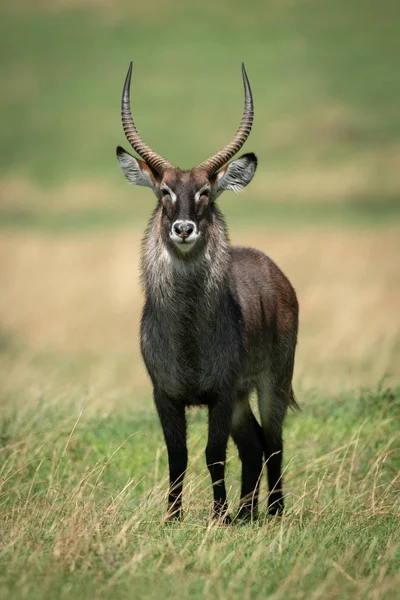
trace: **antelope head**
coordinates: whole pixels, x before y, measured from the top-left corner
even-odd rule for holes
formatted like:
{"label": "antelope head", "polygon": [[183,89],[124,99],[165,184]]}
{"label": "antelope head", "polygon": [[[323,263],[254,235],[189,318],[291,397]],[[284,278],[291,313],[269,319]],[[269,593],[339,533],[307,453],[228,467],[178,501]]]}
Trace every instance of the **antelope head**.
{"label": "antelope head", "polygon": [[132,71],[132,63],[130,63],[123,90],[121,111],[123,128],[127,139],[141,159],[134,157],[121,147],[117,147],[117,158],[126,177],[130,183],[151,188],[158,199],[162,213],[163,233],[164,241],[180,256],[189,252],[206,234],[208,226],[212,218],[214,202],[221,193],[226,190],[241,191],[253,178],[257,165],[257,157],[252,153],[247,153],[236,159],[228,162],[243,146],[251,131],[254,114],[253,100],[250,86],[244,66],[242,70],[245,98],[243,115],[239,128],[231,141],[221,150],[191,170],[182,170],[174,166],[148,146],[140,136],[133,120],[130,108],[130,87]]}

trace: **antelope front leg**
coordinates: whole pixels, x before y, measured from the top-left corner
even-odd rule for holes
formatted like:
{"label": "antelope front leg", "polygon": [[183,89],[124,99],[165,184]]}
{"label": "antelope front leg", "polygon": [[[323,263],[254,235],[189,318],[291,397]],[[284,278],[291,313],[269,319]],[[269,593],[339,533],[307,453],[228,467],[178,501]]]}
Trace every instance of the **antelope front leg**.
{"label": "antelope front leg", "polygon": [[228,509],[224,476],[225,474],[226,450],[230,431],[233,406],[233,400],[229,397],[219,397],[209,407],[209,422],[208,441],[206,449],[206,458],[207,464],[211,477],[213,487],[214,503],[213,517],[227,524],[232,521],[228,513]]}
{"label": "antelope front leg", "polygon": [[182,514],[182,498],[183,482],[187,465],[188,457],[186,438],[186,423],[185,406],[175,403],[164,393],[155,391],[154,396],[155,402],[163,430],[168,452],[170,480],[169,490],[167,520],[171,520],[180,519]]}

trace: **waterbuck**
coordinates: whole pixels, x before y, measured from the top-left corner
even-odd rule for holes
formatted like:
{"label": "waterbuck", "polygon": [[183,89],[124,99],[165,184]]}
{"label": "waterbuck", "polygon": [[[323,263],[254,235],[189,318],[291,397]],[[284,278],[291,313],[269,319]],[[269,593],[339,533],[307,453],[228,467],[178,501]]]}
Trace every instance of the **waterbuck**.
{"label": "waterbuck", "polygon": [[[209,421],[206,461],[212,480],[214,500],[213,516],[224,523],[230,523],[224,478],[227,443],[230,434],[237,446],[242,465],[241,499],[238,516],[244,519],[256,517],[259,486],[264,459],[266,461],[269,491],[268,509],[271,514],[280,513],[284,507],[281,472],[283,446],[282,423],[288,406],[297,407],[292,388],[292,379],[298,324],[298,305],[295,292],[289,281],[272,260],[256,249],[230,246],[226,225],[216,201],[224,190],[240,191],[253,179],[258,160],[252,152],[227,163],[244,144],[252,128],[254,110],[251,90],[244,66],[242,70],[245,96],[244,111],[239,129],[229,144],[200,165],[189,170],[178,169],[151,149],[139,135],[131,115],[130,102],[131,62],[124,85],[122,100],[122,124],[127,139],[142,160],[129,154],[121,147],[116,148],[118,161],[130,183],[151,188],[158,201],[145,232],[142,245],[141,268],[145,299],[141,322],[141,352],[153,385],[154,399],[161,423],[168,451],[170,480],[167,519],[181,518],[182,509],[182,487],[188,458],[185,407],[203,405],[208,408]],[[251,410],[249,398],[253,391],[257,392],[261,427]]]}

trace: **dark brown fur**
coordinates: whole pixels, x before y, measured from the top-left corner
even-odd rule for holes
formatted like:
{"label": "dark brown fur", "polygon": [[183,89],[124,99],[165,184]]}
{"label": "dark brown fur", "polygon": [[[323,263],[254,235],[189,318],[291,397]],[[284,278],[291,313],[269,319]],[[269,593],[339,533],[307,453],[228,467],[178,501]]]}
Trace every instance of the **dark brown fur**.
{"label": "dark brown fur", "polygon": [[[241,123],[232,140],[222,149],[197,167],[187,171],[176,168],[147,145],[137,131],[130,111],[130,87],[132,68],[130,64],[123,89],[121,108],[122,123],[127,139],[144,161],[134,157],[118,146],[117,158],[130,183],[151,188],[159,201],[147,228],[142,247],[142,278],[145,296],[141,325],[141,345],[142,355],[153,384],[155,402],[161,422],[168,451],[170,474],[168,519],[181,516],[183,482],[188,460],[186,438],[186,406],[205,405],[209,413],[209,423],[206,459],[213,486],[215,518],[230,523],[224,478],[227,442],[230,433],[237,445],[242,464],[242,483],[239,516],[243,518],[256,517],[259,485],[264,459],[267,463],[269,493],[268,506],[270,514],[283,511],[281,467],[283,447],[282,424],[288,406],[297,407],[292,388],[292,380],[298,324],[298,306],[295,292],[286,277],[268,257],[255,249],[230,247],[225,223],[215,201],[224,190],[241,191],[253,178],[257,165],[256,155],[249,153],[227,163],[241,148],[250,134],[254,116],[252,93],[244,65],[242,71],[245,99]],[[261,421],[260,426],[250,407],[249,398],[253,391],[257,392]]]}
{"label": "dark brown fur", "polygon": [[[272,514],[283,510],[281,469],[282,453],[282,422],[288,406],[297,407],[291,385],[298,324],[298,306],[295,293],[288,280],[271,259],[255,249],[230,246],[225,223],[215,201],[218,194],[215,179],[210,181],[211,193],[200,202],[195,202],[194,195],[208,180],[204,172],[171,170],[161,178],[153,180],[158,202],[145,234],[142,249],[142,276],[145,298],[141,327],[141,351],[153,384],[155,403],[161,420],[168,449],[170,470],[169,518],[180,517],[183,479],[187,464],[185,407],[192,405],[205,405],[209,411],[209,432],[206,455],[214,490],[214,514],[228,522],[224,474],[227,441],[230,433],[238,447],[242,465],[242,489],[239,516],[244,517],[256,516],[258,492],[263,460],[267,462],[269,489],[269,509]],[[190,252],[182,255],[169,236],[171,224],[178,219],[192,219],[201,235]],[[259,425],[250,408],[249,398],[252,391],[257,391],[262,425]],[[178,196],[174,203],[162,196],[160,192],[165,182]]]}

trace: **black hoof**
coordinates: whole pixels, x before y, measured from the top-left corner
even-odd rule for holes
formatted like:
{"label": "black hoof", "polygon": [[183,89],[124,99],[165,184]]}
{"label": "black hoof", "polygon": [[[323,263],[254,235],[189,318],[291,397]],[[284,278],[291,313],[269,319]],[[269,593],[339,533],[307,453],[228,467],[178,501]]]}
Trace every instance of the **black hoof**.
{"label": "black hoof", "polygon": [[250,523],[256,521],[258,518],[258,510],[253,507],[245,505],[240,506],[235,518],[235,523],[242,524]]}
{"label": "black hoof", "polygon": [[212,518],[213,522],[214,522],[219,525],[229,525],[232,523],[232,519],[227,511],[228,510],[223,511],[219,510],[221,511],[214,511]]}

